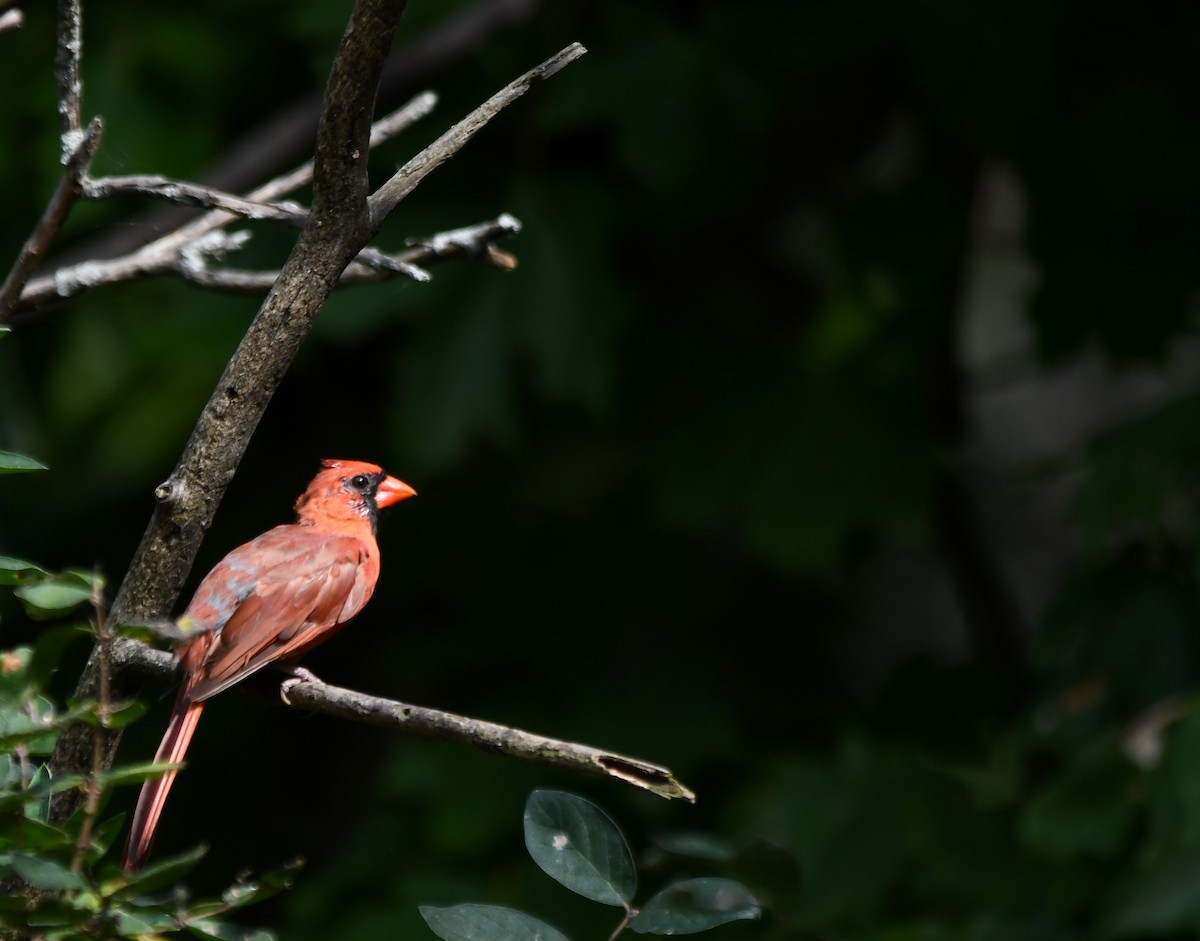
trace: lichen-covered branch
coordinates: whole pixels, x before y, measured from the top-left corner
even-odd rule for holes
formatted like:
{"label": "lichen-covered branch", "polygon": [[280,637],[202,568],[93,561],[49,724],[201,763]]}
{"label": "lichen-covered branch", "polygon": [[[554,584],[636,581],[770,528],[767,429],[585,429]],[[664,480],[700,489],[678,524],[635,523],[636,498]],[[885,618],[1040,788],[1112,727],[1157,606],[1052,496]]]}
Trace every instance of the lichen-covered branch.
{"label": "lichen-covered branch", "polygon": [[[14,305],[16,310],[33,310],[99,287],[150,276],[177,273],[196,283],[202,283],[205,276],[189,277],[193,269],[189,258],[201,257],[215,247],[227,252],[234,243],[229,239],[206,243],[205,238],[241,217],[228,209],[214,209],[129,254],[100,261],[84,261],[29,280]],[[423,92],[395,111],[376,122],[371,129],[370,146],[374,147],[392,138],[432,111],[438,98],[431,92]],[[258,187],[243,197],[230,197],[252,207],[278,205],[275,201],[309,183],[312,178],[313,164],[311,160],[293,170]],[[244,288],[259,293],[269,290],[279,273],[275,270],[270,284],[263,286],[256,280],[254,288]],[[114,177],[86,181],[94,189]],[[168,195],[160,190],[152,194],[164,198]],[[189,202],[186,197],[180,195],[179,202]],[[238,282],[237,275],[228,280]],[[223,288],[220,284],[207,285]]]}

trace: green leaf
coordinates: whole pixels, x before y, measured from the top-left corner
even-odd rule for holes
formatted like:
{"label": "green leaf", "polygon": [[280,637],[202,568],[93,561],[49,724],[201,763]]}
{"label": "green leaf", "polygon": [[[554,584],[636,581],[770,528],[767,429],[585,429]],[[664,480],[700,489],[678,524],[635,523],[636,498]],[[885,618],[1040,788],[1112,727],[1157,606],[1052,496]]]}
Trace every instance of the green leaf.
{"label": "green leaf", "polygon": [[60,829],[26,816],[22,817],[10,813],[0,815],[0,846],[20,846],[23,850],[33,853],[72,847],[74,843],[69,834]]}
{"label": "green leaf", "polygon": [[151,893],[174,885],[182,875],[191,869],[200,861],[207,851],[207,846],[200,845],[187,852],[168,858],[152,865],[137,873],[126,873],[124,877],[127,881],[125,886],[112,892],[112,898],[120,898],[135,894],[141,895]]}
{"label": "green leaf", "polygon": [[21,791],[11,792],[0,794],[0,811],[7,811],[32,801],[38,801],[53,794],[69,790],[81,786],[84,782],[84,776],[72,774],[41,781],[37,784]]}
{"label": "green leaf", "polygon": [[46,571],[34,564],[24,560],[0,555],[0,585],[16,584],[32,576],[43,576],[47,575]]}
{"label": "green leaf", "polygon": [[566,937],[556,929],[533,917],[518,911],[497,906],[474,904],[461,904],[445,908],[419,906],[419,912],[433,932],[444,941],[567,941]]}
{"label": "green leaf", "polygon": [[0,752],[7,751],[24,743],[34,754],[43,754],[53,747],[53,740],[60,729],[88,714],[93,709],[91,705],[78,706],[65,713],[56,715],[50,702],[41,697],[26,702],[25,709],[32,709],[32,714],[28,714],[23,710],[7,709],[0,703]]}
{"label": "green leaf", "polygon": [[6,451],[0,451],[0,474],[47,470],[46,466],[28,456]]}
{"label": "green leaf", "polygon": [[665,935],[697,933],[735,920],[758,919],[761,915],[761,908],[757,900],[747,888],[738,882],[723,878],[708,877],[681,881],[671,885],[653,897],[629,924],[635,932]]}
{"label": "green leaf", "polygon": [[147,712],[148,706],[146,702],[139,700],[130,700],[111,710],[108,716],[106,727],[110,729],[122,729],[141,718]]}
{"label": "green leaf", "polygon": [[56,616],[89,600],[93,594],[93,587],[90,580],[82,577],[76,571],[48,577],[31,584],[23,584],[14,589],[14,593],[23,603],[30,617],[39,618]]}
{"label": "green leaf", "polygon": [[1,338],[12,332],[11,331],[11,327],[5,326],[0,326],[0,338]]}
{"label": "green leaf", "polygon": [[604,904],[628,907],[636,890],[636,871],[629,846],[615,823],[598,807],[585,799],[561,791],[535,790],[525,807],[524,824],[526,845],[534,861],[549,875],[577,894]]}
{"label": "green leaf", "polygon": [[124,937],[133,937],[152,936],[157,932],[170,932],[177,929],[178,923],[174,917],[161,912],[145,910],[137,910],[131,911],[118,908],[115,912],[117,931]]}
{"label": "green leaf", "polygon": [[10,864],[20,877],[32,886],[53,890],[86,890],[90,887],[83,876],[56,862],[47,858],[19,853],[12,853],[9,859]]}
{"label": "green leaf", "polygon": [[276,937],[269,932],[260,929],[252,932],[231,923],[207,917],[194,918],[185,916],[181,921],[193,932],[201,937],[215,939],[215,941],[272,941]]}
{"label": "green leaf", "polygon": [[146,762],[138,764],[118,767],[108,772],[102,773],[99,778],[100,785],[104,788],[133,783],[140,785],[146,781],[160,777],[170,771],[179,770],[184,766],[182,762]]}

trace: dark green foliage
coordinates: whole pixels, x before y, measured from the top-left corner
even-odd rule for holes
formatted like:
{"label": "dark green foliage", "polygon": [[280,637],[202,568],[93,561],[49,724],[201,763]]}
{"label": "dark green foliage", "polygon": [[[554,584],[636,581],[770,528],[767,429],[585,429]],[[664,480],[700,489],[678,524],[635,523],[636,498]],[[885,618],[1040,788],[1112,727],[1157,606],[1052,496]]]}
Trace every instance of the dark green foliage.
{"label": "dark green foliage", "polygon": [[[62,710],[43,691],[50,676],[59,666],[67,641],[89,630],[76,624],[42,628],[34,646],[0,650],[0,877],[8,894],[0,905],[0,930],[65,941],[168,934],[186,931],[203,938],[271,941],[273,934],[243,930],[223,920],[228,913],[274,894],[289,884],[291,867],[238,881],[213,901],[194,899],[180,881],[207,853],[204,847],[158,862],[134,875],[122,870],[119,860],[125,814],[102,817],[115,786],[138,785],[176,766],[156,764],[120,765],[86,774],[54,774],[49,763],[58,734],[73,722],[87,722],[120,729],[144,713],[143,703],[81,703]],[[58,619],[85,602],[94,602],[103,590],[102,578],[77,571],[54,575],[31,563],[5,557],[0,568],[34,620]],[[91,801],[61,825],[51,824],[51,797],[74,789],[90,793]]]}
{"label": "dark green foliage", "polygon": [[[637,884],[637,874],[631,849],[615,823],[598,806],[576,795],[558,791],[535,790],[526,803],[524,821],[526,847],[539,868],[573,892],[589,900],[625,909],[626,916],[609,937],[614,938],[627,926],[637,933],[659,935],[693,934],[734,921],[759,919],[762,912],[758,902],[745,886],[729,878],[699,878],[674,881],[638,908],[633,905]],[[524,913],[501,907],[467,903],[445,908],[421,906],[420,913],[432,930],[444,941],[504,941],[512,939],[567,941],[558,930]]]}

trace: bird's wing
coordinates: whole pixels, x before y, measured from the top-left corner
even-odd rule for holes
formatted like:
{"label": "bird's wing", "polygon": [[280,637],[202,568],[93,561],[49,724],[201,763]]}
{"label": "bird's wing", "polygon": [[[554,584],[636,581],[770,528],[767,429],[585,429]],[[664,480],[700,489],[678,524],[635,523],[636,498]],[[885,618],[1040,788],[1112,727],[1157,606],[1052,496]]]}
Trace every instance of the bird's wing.
{"label": "bird's wing", "polygon": [[364,542],[356,537],[322,534],[302,527],[280,527],[228,555],[204,582],[215,581],[203,598],[200,589],[188,610],[212,603],[212,599],[227,593],[228,585],[222,586],[218,572],[223,568],[233,576],[254,576],[248,587],[235,593],[240,596],[226,620],[211,636],[203,662],[192,676],[190,689],[193,701],[206,699],[270,663],[293,658],[315,644],[359,611],[369,598],[378,574],[378,561]]}

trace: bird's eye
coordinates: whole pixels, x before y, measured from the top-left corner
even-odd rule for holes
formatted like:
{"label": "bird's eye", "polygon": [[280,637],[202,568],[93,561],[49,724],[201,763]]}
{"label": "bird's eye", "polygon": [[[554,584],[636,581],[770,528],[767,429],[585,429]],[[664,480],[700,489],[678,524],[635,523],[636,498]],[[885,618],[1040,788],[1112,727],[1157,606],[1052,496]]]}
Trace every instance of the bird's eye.
{"label": "bird's eye", "polygon": [[360,474],[351,478],[350,483],[353,488],[360,490],[366,490],[370,482],[368,475]]}

